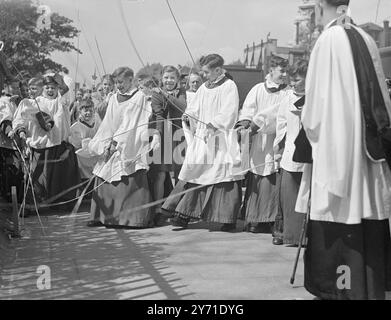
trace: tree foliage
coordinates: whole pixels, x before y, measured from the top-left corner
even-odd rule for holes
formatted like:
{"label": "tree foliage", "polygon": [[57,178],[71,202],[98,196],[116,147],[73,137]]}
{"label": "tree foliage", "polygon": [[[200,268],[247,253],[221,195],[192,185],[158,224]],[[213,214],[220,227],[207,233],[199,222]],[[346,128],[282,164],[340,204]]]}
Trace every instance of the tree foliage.
{"label": "tree foliage", "polygon": [[71,41],[79,35],[80,31],[72,25],[73,21],[56,13],[52,13],[51,18],[51,25],[49,29],[40,31],[36,28],[38,19],[40,15],[37,10],[37,6],[30,0],[0,0],[0,40],[4,42],[4,47],[3,51],[7,59],[7,65],[13,74],[17,73],[16,69],[27,72],[31,76],[39,73],[43,73],[49,69],[56,71],[69,71],[64,67],[51,59],[51,54],[56,51],[67,52],[76,51],[82,53],[79,49],[75,47]]}

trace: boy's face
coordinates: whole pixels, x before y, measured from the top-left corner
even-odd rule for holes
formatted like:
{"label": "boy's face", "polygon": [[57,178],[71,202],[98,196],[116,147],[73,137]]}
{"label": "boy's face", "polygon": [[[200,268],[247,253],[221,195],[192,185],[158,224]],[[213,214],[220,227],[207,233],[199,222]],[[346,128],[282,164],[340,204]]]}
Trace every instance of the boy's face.
{"label": "boy's face", "polygon": [[83,97],[83,92],[79,90],[78,92],[77,90],[76,96],[76,100],[80,101]]}
{"label": "boy's face", "polygon": [[83,96],[84,99],[91,99],[92,97],[92,92],[90,91],[86,91]]}
{"label": "boy's face", "polygon": [[19,83],[17,82],[11,82],[9,85],[5,86],[4,91],[8,94],[12,96],[15,95],[21,95],[20,89],[19,87]]}
{"label": "boy's face", "polygon": [[44,92],[47,97],[52,98],[56,98],[58,89],[56,85],[52,84],[49,84],[44,86]]}
{"label": "boy's face", "polygon": [[388,89],[389,94],[391,95],[391,79],[386,79],[386,81]]}
{"label": "boy's face", "polygon": [[187,76],[183,77],[180,81],[180,83],[181,87],[186,89],[189,77]]}
{"label": "boy's face", "polygon": [[29,88],[26,84],[23,84],[20,89],[21,96],[24,98],[28,96]]}
{"label": "boy's face", "polygon": [[201,77],[200,77],[196,75],[191,75],[190,78],[189,83],[189,87],[190,91],[195,92],[196,92],[201,85],[202,84]]}
{"label": "boy's face", "polygon": [[286,68],[280,67],[282,66],[276,66],[278,67],[271,68],[271,73],[270,71],[271,79],[272,81],[277,84],[282,84],[286,81],[287,73]]}
{"label": "boy's face", "polygon": [[85,106],[80,109],[80,117],[82,120],[86,122],[90,122],[93,118],[94,112],[94,108],[91,106]]}
{"label": "boy's face", "polygon": [[152,88],[151,88],[147,86],[143,83],[142,83],[139,85],[139,89],[148,97],[150,97],[151,96],[153,91]]}
{"label": "boy's face", "polygon": [[291,77],[291,81],[290,83],[296,93],[301,94],[303,94],[305,91],[305,77],[304,77],[300,75],[295,75]]}
{"label": "boy's face", "polygon": [[167,91],[171,91],[175,89],[178,83],[178,79],[179,80],[175,72],[165,72],[163,75],[162,79],[162,83],[164,87]]}
{"label": "boy's face", "polygon": [[109,80],[104,80],[103,85],[102,83],[102,88],[105,95],[107,95],[112,91],[113,85]]}
{"label": "boy's face", "polygon": [[123,94],[127,93],[132,87],[133,81],[133,77],[126,77],[122,75],[115,78],[115,84],[120,93]]}
{"label": "boy's face", "polygon": [[97,91],[101,97],[104,97],[105,96],[105,92],[103,86],[99,86],[101,87],[98,87]]}
{"label": "boy's face", "polygon": [[203,72],[206,79],[212,82],[216,80],[222,73],[222,68],[220,67],[212,68],[208,68],[210,67],[206,65],[202,67],[202,72]]}
{"label": "boy's face", "polygon": [[28,88],[28,93],[30,98],[33,99],[37,98],[42,92],[42,87],[35,85],[30,85]]}

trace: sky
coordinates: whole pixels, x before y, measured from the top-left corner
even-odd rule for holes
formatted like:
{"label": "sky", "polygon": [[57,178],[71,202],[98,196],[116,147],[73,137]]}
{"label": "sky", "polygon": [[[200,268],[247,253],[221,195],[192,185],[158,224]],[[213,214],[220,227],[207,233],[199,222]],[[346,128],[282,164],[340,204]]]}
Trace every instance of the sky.
{"label": "sky", "polygon": [[[118,1],[121,1],[126,22],[143,63],[159,62],[163,64],[182,65],[191,62],[191,58],[176,27],[165,0],[39,0],[41,4],[48,5],[51,10],[72,19],[76,27],[82,32],[79,38],[79,48],[83,53],[78,58],[76,53],[54,53],[51,58],[67,67],[70,71],[70,77],[75,78],[77,57],[79,61],[77,81],[91,83],[91,76],[97,69],[97,74],[110,73],[119,66],[128,66],[137,71],[142,65],[135,52],[127,35],[125,26],[120,14]],[[244,48],[254,42],[258,44],[270,33],[270,37],[278,39],[278,44],[284,46],[293,41],[295,30],[294,22],[301,0],[169,0],[190,49],[192,56],[196,58],[204,54],[217,53],[222,55],[228,63],[238,59],[244,60]],[[375,22],[378,0],[351,0],[351,8],[352,16],[356,23]],[[381,0],[376,22],[381,26],[385,18],[391,20],[391,0]],[[94,38],[97,39],[103,60],[102,65]]]}

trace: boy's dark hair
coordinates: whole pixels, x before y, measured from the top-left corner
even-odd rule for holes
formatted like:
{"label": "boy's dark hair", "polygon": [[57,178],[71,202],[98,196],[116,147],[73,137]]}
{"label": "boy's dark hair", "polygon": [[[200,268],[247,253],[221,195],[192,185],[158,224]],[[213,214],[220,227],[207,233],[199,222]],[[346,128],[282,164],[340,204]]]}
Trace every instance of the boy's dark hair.
{"label": "boy's dark hair", "polygon": [[35,86],[42,87],[43,85],[43,78],[39,77],[34,77],[30,79],[27,84],[29,86]]}
{"label": "boy's dark hair", "polygon": [[104,76],[103,74],[102,81],[101,80],[102,84],[105,80],[107,80],[113,84],[114,84],[114,80],[112,75],[110,74],[105,74]]}
{"label": "boy's dark hair", "polygon": [[171,73],[171,72],[175,73],[178,79],[178,81],[181,77],[181,75],[178,69],[175,67],[171,65],[166,65],[168,66],[164,66],[161,73],[163,77],[163,74],[167,72]]}
{"label": "boy's dark hair", "polygon": [[295,76],[298,75],[304,77],[306,77],[307,72],[308,68],[308,61],[305,59],[299,59],[294,63],[289,72],[291,76]]}
{"label": "boy's dark hair", "polygon": [[224,63],[224,60],[220,55],[216,54],[210,54],[200,58],[199,62],[201,66],[201,67],[206,66],[212,69],[219,67],[223,67]]}
{"label": "boy's dark hair", "polygon": [[196,76],[202,78],[202,77],[198,72],[194,72],[194,71],[190,73],[189,76],[189,77],[194,76]]}
{"label": "boy's dark hair", "polygon": [[142,83],[144,87],[149,88],[154,88],[158,87],[158,85],[159,81],[154,77],[147,77],[149,78],[145,78]]}
{"label": "boy's dark hair", "polygon": [[128,78],[133,78],[134,76],[134,72],[131,68],[127,67],[119,67],[113,72],[112,77],[115,78],[122,76]]}
{"label": "boy's dark hair", "polygon": [[270,61],[270,68],[275,68],[279,66],[282,68],[286,68],[287,67],[289,62],[288,60],[276,55],[272,55]]}
{"label": "boy's dark hair", "polygon": [[94,108],[94,103],[92,99],[90,98],[82,98],[80,102],[79,109],[80,107],[80,110],[84,108]]}
{"label": "boy's dark hair", "polygon": [[54,77],[50,75],[45,75],[43,78],[43,85],[46,85],[44,86],[51,84],[57,86],[58,86],[58,84]]}
{"label": "boy's dark hair", "polygon": [[137,80],[141,82],[143,82],[147,80],[147,79],[151,77],[147,74],[142,74],[144,73],[137,75]]}

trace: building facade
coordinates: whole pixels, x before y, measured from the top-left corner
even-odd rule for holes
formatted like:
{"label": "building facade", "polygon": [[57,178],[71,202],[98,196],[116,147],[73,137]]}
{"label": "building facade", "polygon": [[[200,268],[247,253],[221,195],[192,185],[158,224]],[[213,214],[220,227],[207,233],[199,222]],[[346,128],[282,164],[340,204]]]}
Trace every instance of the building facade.
{"label": "building facade", "polygon": [[379,48],[391,47],[391,33],[390,22],[386,20],[386,21],[383,22],[383,27],[371,22],[360,25],[361,28],[369,34],[370,34],[377,44]]}
{"label": "building facade", "polygon": [[252,46],[248,45],[244,51],[244,63],[246,68],[257,69],[261,70],[264,77],[267,74],[270,66],[270,60],[273,55],[276,55],[286,59],[292,64],[297,60],[303,58],[308,58],[312,47],[320,33],[316,26],[317,12],[315,4],[315,0],[302,0],[302,4],[298,7],[298,13],[294,22],[295,28],[294,40],[292,42],[289,46],[278,46],[278,39],[270,38],[270,33],[269,33],[266,40],[262,40],[260,44],[253,43]]}

